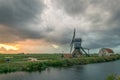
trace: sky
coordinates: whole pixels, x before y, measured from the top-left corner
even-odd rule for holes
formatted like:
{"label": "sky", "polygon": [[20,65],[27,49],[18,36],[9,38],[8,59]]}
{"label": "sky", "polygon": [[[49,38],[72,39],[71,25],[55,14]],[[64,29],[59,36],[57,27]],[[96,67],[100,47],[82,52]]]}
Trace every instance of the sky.
{"label": "sky", "polygon": [[74,28],[76,28],[76,37],[78,38],[82,38],[83,42],[82,41],[82,46],[90,49],[91,53],[95,52],[96,53],[97,53],[99,49],[104,47],[111,48],[117,53],[120,52],[120,5],[120,0],[0,0],[0,53],[52,53],[60,53],[62,52],[69,53],[70,49],[70,43],[72,39],[73,33]]}

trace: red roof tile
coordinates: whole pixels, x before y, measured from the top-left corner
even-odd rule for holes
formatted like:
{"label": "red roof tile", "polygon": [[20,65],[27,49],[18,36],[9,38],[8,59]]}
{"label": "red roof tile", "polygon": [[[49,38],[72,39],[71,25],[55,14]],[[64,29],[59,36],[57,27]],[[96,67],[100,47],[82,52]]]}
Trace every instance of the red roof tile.
{"label": "red roof tile", "polygon": [[114,53],[114,51],[113,50],[108,48],[103,48],[109,53]]}

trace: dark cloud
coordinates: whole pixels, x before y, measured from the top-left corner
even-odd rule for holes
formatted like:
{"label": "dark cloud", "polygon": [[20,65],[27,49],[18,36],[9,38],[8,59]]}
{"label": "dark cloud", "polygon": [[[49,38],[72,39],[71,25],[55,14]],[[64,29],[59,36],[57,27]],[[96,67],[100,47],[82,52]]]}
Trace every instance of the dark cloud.
{"label": "dark cloud", "polygon": [[42,1],[40,0],[1,0],[0,3],[0,23],[3,24],[12,25],[12,27],[15,26],[16,28],[16,25],[22,25],[27,23],[34,22],[34,21],[41,12],[42,14],[43,8],[44,10],[44,5]]}
{"label": "dark cloud", "polygon": [[97,7],[98,7],[104,10],[111,11],[112,13],[120,8],[119,4],[120,2],[120,0],[113,0],[115,1],[111,0],[67,0],[69,1],[63,0],[58,0],[54,2],[56,3],[58,7],[63,9],[69,14],[75,15],[79,15],[81,13],[85,12],[88,8],[92,6]]}
{"label": "dark cloud", "polygon": [[0,43],[9,43],[7,42],[11,43],[15,41],[21,40],[17,31],[13,29],[9,28],[11,27],[5,27],[7,26],[0,25]]}
{"label": "dark cloud", "polygon": [[57,0],[58,8],[60,5],[60,8],[64,9],[68,14],[73,15],[77,15],[81,13],[85,13],[84,12],[88,6],[88,2],[83,0]]}
{"label": "dark cloud", "polygon": [[[86,19],[86,21],[87,21],[91,22],[90,29],[91,30],[85,31],[81,31],[87,28],[85,26],[84,29],[80,30],[79,34],[82,34],[81,38],[85,39],[83,46],[84,44],[87,47],[93,48],[108,47],[112,47],[119,46],[120,44],[119,37],[120,31],[119,33],[120,29],[120,0],[66,0],[68,1],[64,0],[60,0],[56,1],[58,5],[57,5],[59,9],[63,9],[67,14],[74,18],[74,16],[82,18],[78,15],[80,15]],[[93,9],[89,9],[92,5]],[[93,36],[95,37],[90,37]],[[65,36],[67,36],[66,34]],[[90,13],[91,12],[93,13]]]}
{"label": "dark cloud", "polygon": [[0,39],[0,42],[9,42],[13,41],[12,42],[20,40],[24,38],[26,39],[27,38],[37,38],[43,36],[32,29],[37,26],[33,26],[33,28],[30,28],[29,25],[30,24],[35,24],[37,22],[41,23],[41,19],[37,16],[40,16],[41,15],[43,11],[45,6],[42,0],[0,0],[0,23],[2,26],[3,24],[5,28],[6,29],[2,30],[3,28],[1,29],[2,31],[0,36],[3,39]]}
{"label": "dark cloud", "polygon": [[[95,48],[108,47],[115,47],[119,45],[120,45],[120,43],[119,38],[120,40],[119,36],[120,32],[119,31],[120,29],[115,28],[117,29],[106,31],[101,31],[95,32],[93,36],[95,37],[93,38],[89,38],[89,37],[85,40],[86,46],[90,48],[94,48],[95,50]],[[89,33],[88,35],[90,36]],[[92,32],[91,31],[91,33],[92,33]],[[88,43],[90,44],[87,44]]]}

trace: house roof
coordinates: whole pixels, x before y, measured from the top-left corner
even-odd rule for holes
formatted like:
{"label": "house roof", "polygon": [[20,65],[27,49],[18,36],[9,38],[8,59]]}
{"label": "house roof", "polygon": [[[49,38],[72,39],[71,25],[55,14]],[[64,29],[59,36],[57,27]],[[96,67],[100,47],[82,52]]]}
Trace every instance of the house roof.
{"label": "house roof", "polygon": [[114,51],[112,49],[108,48],[102,48],[105,50],[109,53],[114,53]]}

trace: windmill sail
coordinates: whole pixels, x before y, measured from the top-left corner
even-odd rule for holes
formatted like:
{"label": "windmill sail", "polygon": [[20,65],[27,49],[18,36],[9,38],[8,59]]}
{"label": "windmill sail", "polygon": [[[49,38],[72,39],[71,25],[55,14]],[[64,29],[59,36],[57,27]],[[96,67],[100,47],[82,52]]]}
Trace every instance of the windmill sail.
{"label": "windmill sail", "polygon": [[72,40],[70,45],[71,49],[70,50],[70,54],[72,52],[73,44],[75,37],[76,33],[76,29],[74,27],[74,31]]}

